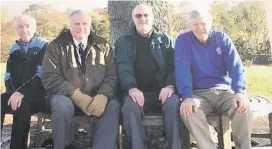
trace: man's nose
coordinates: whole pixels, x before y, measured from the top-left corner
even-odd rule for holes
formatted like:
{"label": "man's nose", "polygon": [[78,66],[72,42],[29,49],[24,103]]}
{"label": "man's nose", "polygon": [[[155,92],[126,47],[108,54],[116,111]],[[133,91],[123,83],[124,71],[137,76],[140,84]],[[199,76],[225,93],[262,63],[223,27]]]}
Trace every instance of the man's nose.
{"label": "man's nose", "polygon": [[26,27],[22,27],[22,30],[25,34],[27,32],[27,28]]}
{"label": "man's nose", "polygon": [[200,31],[203,29],[201,25],[197,25],[196,29]]}
{"label": "man's nose", "polygon": [[79,24],[78,28],[83,29],[84,27],[84,25],[83,24]]}
{"label": "man's nose", "polygon": [[205,26],[204,25],[200,25],[199,29],[202,30],[204,30]]}
{"label": "man's nose", "polygon": [[141,21],[142,23],[146,21],[147,20],[143,15],[140,19],[140,23]]}

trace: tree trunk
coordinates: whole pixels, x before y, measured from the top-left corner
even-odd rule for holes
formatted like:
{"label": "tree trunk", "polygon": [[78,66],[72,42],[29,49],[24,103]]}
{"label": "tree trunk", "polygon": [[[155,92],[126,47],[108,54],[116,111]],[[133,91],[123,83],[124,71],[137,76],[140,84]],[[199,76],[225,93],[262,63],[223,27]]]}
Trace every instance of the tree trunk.
{"label": "tree trunk", "polygon": [[265,9],[267,22],[268,28],[268,34],[270,42],[270,46],[271,46],[270,50],[270,54],[272,54],[272,1],[270,0],[266,0],[265,2],[264,0],[264,5]]}
{"label": "tree trunk", "polygon": [[[169,30],[168,19],[168,6],[166,1],[150,1],[136,0],[134,1],[108,1],[108,9],[110,24],[110,41],[112,45],[112,46],[114,50],[114,45],[113,43],[117,40],[119,36],[127,32],[133,25],[131,13],[132,9],[137,5],[143,3],[152,6],[153,11],[154,15],[154,26],[158,28],[159,30],[163,32],[168,32]],[[147,144],[147,148],[152,149],[166,149],[167,147],[166,139],[164,136],[163,131],[164,133],[164,129],[161,125],[161,127],[148,127],[146,131],[145,129],[146,135],[153,139],[149,140]]]}
{"label": "tree trunk", "polygon": [[110,23],[110,42],[113,44],[119,36],[127,32],[127,30],[133,26],[133,23],[131,14],[132,10],[136,5],[141,4],[146,4],[152,6],[153,11],[154,15],[154,26],[158,28],[159,30],[163,32],[167,32],[169,31],[168,18],[168,6],[167,1],[156,1],[136,0],[134,1],[108,1],[108,8]]}

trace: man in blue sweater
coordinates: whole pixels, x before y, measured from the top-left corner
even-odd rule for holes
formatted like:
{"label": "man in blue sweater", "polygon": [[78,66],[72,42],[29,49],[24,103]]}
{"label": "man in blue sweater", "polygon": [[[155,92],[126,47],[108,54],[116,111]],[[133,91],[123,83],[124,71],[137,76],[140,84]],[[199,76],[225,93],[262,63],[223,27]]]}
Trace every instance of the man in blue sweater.
{"label": "man in blue sweater", "polygon": [[186,126],[194,137],[196,138],[198,149],[217,149],[211,138],[209,130],[208,122],[206,117],[215,113],[226,115],[232,121],[231,125],[236,149],[250,149],[251,147],[250,139],[252,124],[252,113],[250,109],[250,103],[249,99],[246,95],[246,79],[243,65],[239,55],[231,39],[224,32],[212,30],[212,17],[208,10],[197,10],[197,9],[190,12],[190,23],[192,31],[186,32],[179,35],[176,41],[175,52],[175,69],[177,90],[182,99],[182,103],[180,107],[180,114]]}

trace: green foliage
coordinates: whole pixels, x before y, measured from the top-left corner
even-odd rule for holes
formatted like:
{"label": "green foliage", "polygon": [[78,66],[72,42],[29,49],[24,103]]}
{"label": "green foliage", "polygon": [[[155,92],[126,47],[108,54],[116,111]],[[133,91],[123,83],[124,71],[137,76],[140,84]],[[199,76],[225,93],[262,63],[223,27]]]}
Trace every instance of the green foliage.
{"label": "green foliage", "polygon": [[223,2],[218,3],[214,3],[212,9],[213,10],[214,24],[215,28],[220,29],[224,31],[231,37],[237,48],[237,49],[241,56],[243,61],[250,60],[252,59],[253,54],[269,54],[270,44],[268,38],[268,31],[265,12],[263,2],[259,1],[260,2],[244,2],[236,3],[238,2],[227,3],[229,2],[221,3]]}
{"label": "green foliage", "polygon": [[[224,31],[231,37],[237,48],[244,62],[249,62],[254,54],[269,54],[271,46],[268,37],[268,31],[263,1],[239,2],[225,2],[217,1],[212,4],[212,11],[214,19],[214,27]],[[67,28],[67,15],[55,9],[50,5],[36,4],[32,4],[23,12],[35,16],[37,20],[37,33],[50,40],[54,39],[62,30],[63,28]],[[170,35],[175,39],[179,33],[188,30],[188,11],[190,10],[192,3],[188,1],[183,1],[173,5],[169,4],[169,17]],[[7,19],[7,10],[2,8],[1,13],[3,14],[1,20],[1,32],[2,36],[1,41],[1,61],[4,62],[7,60],[8,52],[9,47],[12,45],[17,37],[15,31],[15,26],[13,22]],[[95,32],[109,40],[110,25],[107,7],[103,9],[96,9],[91,11],[92,21],[92,27]]]}
{"label": "green foliage", "polygon": [[180,1],[178,5],[170,4],[169,3],[168,9],[172,11],[169,11],[169,21],[170,31],[170,35],[174,37],[174,39],[181,33],[189,30],[189,24],[188,20],[189,20],[188,16],[190,8],[192,7],[192,3],[188,1]]}
{"label": "green foliage", "polygon": [[93,31],[94,31],[99,35],[107,39],[108,41],[109,39],[109,31],[110,33],[109,26],[109,19],[108,12],[107,8],[105,8],[101,10],[99,9],[95,10],[91,12],[92,20],[92,27]]}
{"label": "green foliage", "polygon": [[15,25],[13,21],[11,16],[9,16],[7,7],[1,6],[1,18],[0,16],[1,24],[0,26],[1,30],[1,62],[5,62],[6,61],[9,54],[9,50],[11,45],[14,44],[17,37],[15,30]]}
{"label": "green foliage", "polygon": [[42,36],[48,39],[52,39],[56,37],[59,33],[60,30],[65,26],[67,22],[67,18],[66,14],[59,11],[54,8],[50,5],[40,4],[33,4],[29,6],[23,13],[31,15],[35,17],[37,22],[37,33]]}
{"label": "green foliage", "polygon": [[[262,1],[240,2],[230,1],[232,2],[226,2],[218,1],[212,3],[211,8],[213,16],[213,25],[215,29],[221,30],[227,33],[231,38],[235,44],[239,53],[241,57],[244,62],[250,62],[254,54],[268,54],[270,51],[270,43],[268,37],[268,30],[265,13],[264,4]],[[188,14],[193,4],[193,3],[185,1],[179,3],[179,5],[169,5],[169,9],[172,10],[169,14],[170,34],[175,37],[177,37],[179,33],[188,30]]]}

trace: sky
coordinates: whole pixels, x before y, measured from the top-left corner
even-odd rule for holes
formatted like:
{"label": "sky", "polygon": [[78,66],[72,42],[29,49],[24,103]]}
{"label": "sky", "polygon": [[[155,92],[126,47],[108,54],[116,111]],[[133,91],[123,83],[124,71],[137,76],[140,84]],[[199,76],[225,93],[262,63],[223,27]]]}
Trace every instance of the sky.
{"label": "sky", "polygon": [[[56,8],[61,11],[65,11],[69,8],[88,10],[89,10],[93,8],[103,8],[107,7],[107,4],[108,0],[45,0],[47,1],[43,0],[0,0],[1,1],[1,5],[7,8],[8,10],[9,15],[14,16],[18,15],[19,14],[25,10],[28,6],[34,3],[41,3],[50,4]],[[178,3],[182,0],[167,0],[171,3]],[[213,0],[202,0],[201,1],[204,1],[204,3],[210,2]],[[198,1],[198,3],[201,0],[191,0],[187,0],[190,1]]]}
{"label": "sky", "polygon": [[107,4],[108,0],[46,0],[48,1],[42,0],[2,0],[1,3],[1,5],[7,8],[9,15],[14,16],[18,15],[19,14],[25,10],[28,6],[34,3],[39,3],[50,4],[54,7],[61,11],[65,11],[69,8],[88,10],[89,10],[93,8],[103,8],[107,7]]}

